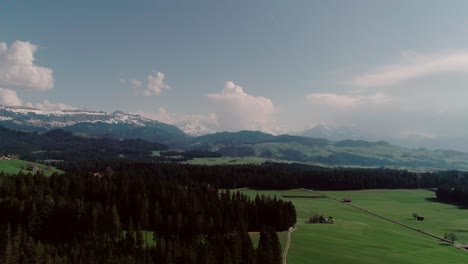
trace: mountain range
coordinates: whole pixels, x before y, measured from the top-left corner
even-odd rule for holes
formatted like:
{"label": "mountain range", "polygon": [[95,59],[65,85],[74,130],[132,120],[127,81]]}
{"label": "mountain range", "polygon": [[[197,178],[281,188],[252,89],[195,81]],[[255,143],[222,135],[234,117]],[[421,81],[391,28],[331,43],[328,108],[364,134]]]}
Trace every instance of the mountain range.
{"label": "mountain range", "polygon": [[[385,166],[407,168],[448,169],[459,169],[468,170],[468,154],[461,152],[449,150],[429,150],[422,148],[414,149],[399,147],[383,141],[375,141],[361,140],[367,136],[357,130],[342,128],[337,130],[321,126],[305,131],[299,135],[273,135],[257,131],[221,132],[213,133],[195,137],[188,135],[178,127],[143,117],[139,115],[129,114],[119,111],[109,113],[98,111],[79,110],[45,111],[33,108],[0,106],[0,125],[13,131],[34,132],[37,137],[43,135],[47,138],[36,138],[29,133],[13,136],[13,132],[9,133],[3,131],[2,139],[6,142],[9,134],[9,147],[12,152],[15,146],[21,147],[25,138],[29,140],[30,145],[27,149],[36,151],[57,151],[57,146],[51,143],[51,137],[58,136],[62,139],[72,139],[79,142],[76,136],[84,138],[100,138],[117,141],[104,142],[112,147],[112,153],[123,152],[131,141],[121,145],[114,143],[126,139],[137,139],[140,146],[147,145],[154,150],[170,148],[186,151],[206,151],[219,153],[225,156],[238,157],[260,157],[266,160],[296,162],[329,166]],[[63,152],[66,145],[64,140],[60,146]],[[151,141],[162,144],[152,146]],[[42,144],[36,144],[34,140],[40,140]],[[144,148],[147,154],[149,148]]]}
{"label": "mountain range", "polygon": [[83,133],[91,136],[117,138],[140,139],[172,145],[182,144],[188,137],[182,130],[175,126],[167,124],[137,115],[117,111],[110,113],[100,111],[76,110],[47,111],[28,107],[18,107],[0,106],[0,126],[16,130],[34,132],[32,131],[43,132],[58,128],[75,133]]}

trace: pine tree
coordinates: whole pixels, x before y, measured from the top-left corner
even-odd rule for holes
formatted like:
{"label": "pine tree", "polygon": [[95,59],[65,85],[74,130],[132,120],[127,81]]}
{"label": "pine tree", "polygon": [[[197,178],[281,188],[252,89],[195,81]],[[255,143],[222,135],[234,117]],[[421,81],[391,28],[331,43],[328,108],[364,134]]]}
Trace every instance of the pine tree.
{"label": "pine tree", "polygon": [[18,263],[16,254],[14,246],[14,243],[12,235],[12,230],[10,225],[8,225],[7,230],[7,243],[5,251],[4,262],[6,264],[14,264]]}
{"label": "pine tree", "polygon": [[272,239],[270,235],[270,233],[265,227],[261,229],[259,243],[257,251],[258,263],[274,263],[273,260],[273,254]]}
{"label": "pine tree", "polygon": [[272,264],[281,264],[281,258],[282,254],[281,251],[281,246],[277,233],[273,228],[269,228],[268,230],[271,238],[272,244],[272,252],[273,260]]}

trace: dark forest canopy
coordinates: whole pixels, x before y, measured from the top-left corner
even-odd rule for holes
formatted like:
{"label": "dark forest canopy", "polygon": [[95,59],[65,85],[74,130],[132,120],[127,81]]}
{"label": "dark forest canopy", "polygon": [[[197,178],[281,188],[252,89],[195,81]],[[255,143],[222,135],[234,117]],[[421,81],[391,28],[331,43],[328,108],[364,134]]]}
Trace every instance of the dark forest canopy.
{"label": "dark forest canopy", "polygon": [[120,161],[89,161],[66,163],[60,164],[59,168],[66,171],[104,171],[108,166],[117,171],[132,171],[179,181],[193,181],[207,183],[221,189],[229,189],[249,187],[259,189],[287,189],[304,188],[330,190],[372,189],[385,188],[434,188],[444,184],[453,184],[463,185],[468,184],[468,173],[453,171],[446,171],[421,173],[392,169],[383,169],[328,168],[299,164],[267,163],[259,166],[255,165],[219,165],[209,166],[154,162],[150,163],[119,160]]}
{"label": "dark forest canopy", "polygon": [[[261,244],[277,256],[273,263],[279,263],[279,246],[272,243],[278,240],[276,231],[284,231],[296,223],[295,209],[292,203],[272,197],[257,196],[254,200],[239,192],[220,191],[206,183],[194,182],[188,178],[168,177],[150,171],[135,170],[130,166],[115,166],[115,170],[107,166],[102,173],[96,174],[85,170],[47,177],[40,175],[0,175],[0,246],[2,263],[25,263],[33,260],[37,263],[146,263],[198,263],[265,263],[263,254],[257,254],[248,235],[247,231],[261,231],[261,239],[271,242]],[[142,231],[154,232],[155,247],[146,247],[143,238],[147,233]],[[156,170],[165,166],[152,166]]]}

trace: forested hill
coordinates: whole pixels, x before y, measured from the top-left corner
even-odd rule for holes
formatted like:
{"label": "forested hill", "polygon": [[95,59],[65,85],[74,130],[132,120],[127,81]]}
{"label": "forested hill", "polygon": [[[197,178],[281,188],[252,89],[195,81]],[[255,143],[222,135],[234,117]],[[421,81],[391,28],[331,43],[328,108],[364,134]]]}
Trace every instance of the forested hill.
{"label": "forested hill", "polygon": [[21,158],[31,160],[74,160],[105,159],[122,157],[135,158],[147,157],[155,150],[165,150],[169,148],[166,145],[154,143],[139,139],[127,139],[121,140],[106,138],[93,138],[80,136],[61,130],[53,130],[43,134],[14,131],[0,126],[0,150],[2,153],[19,154]]}

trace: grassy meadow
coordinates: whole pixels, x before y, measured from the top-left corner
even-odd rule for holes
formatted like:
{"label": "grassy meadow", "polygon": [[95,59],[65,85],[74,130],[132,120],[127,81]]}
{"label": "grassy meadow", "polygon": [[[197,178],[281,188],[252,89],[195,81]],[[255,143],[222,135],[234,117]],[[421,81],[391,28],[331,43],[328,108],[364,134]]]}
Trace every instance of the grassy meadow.
{"label": "grassy meadow", "polygon": [[16,174],[20,172],[22,172],[26,174],[29,173],[35,173],[37,172],[30,171],[24,168],[27,166],[26,164],[38,167],[45,174],[43,175],[49,176],[55,172],[59,173],[63,173],[64,172],[53,167],[49,167],[45,165],[31,162],[22,160],[17,160],[13,159],[11,160],[0,160],[0,171],[9,174]]}
{"label": "grassy meadow", "polygon": [[[468,263],[468,253],[428,236],[379,218],[347,205],[329,198],[281,198],[291,200],[296,208],[298,221],[296,225],[297,229],[292,235],[291,246],[288,255],[288,264],[313,263]],[[349,197],[353,199],[352,203],[356,205],[429,232],[442,236],[444,232],[454,232],[459,236],[460,242],[465,241],[464,226],[468,227],[465,223],[468,219],[468,210],[459,209],[453,206],[433,202],[429,199],[434,197],[434,193],[424,190],[375,190],[367,191],[320,192],[338,198]],[[301,190],[279,191],[266,191],[246,190],[242,191],[253,197],[258,193],[280,197],[284,195],[319,195]],[[316,213],[335,218],[335,224],[306,224],[307,219]],[[410,219],[413,211],[428,218],[425,222],[420,222]]]}
{"label": "grassy meadow", "polygon": [[[468,244],[468,210],[460,208],[454,205],[439,203],[435,200],[435,192],[424,190],[366,190],[364,191],[354,191],[326,192],[326,194],[337,198],[348,197],[352,197],[353,204],[392,219],[439,236],[452,232],[458,236],[457,242],[464,244]],[[425,220],[421,222],[412,218],[413,213],[424,216]]]}
{"label": "grassy meadow", "polygon": [[272,160],[259,157],[221,157],[217,158],[195,158],[191,160],[186,161],[187,164],[198,165],[244,165],[246,164],[259,165],[266,162]]}

